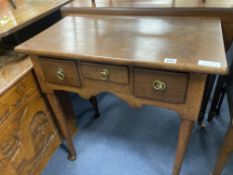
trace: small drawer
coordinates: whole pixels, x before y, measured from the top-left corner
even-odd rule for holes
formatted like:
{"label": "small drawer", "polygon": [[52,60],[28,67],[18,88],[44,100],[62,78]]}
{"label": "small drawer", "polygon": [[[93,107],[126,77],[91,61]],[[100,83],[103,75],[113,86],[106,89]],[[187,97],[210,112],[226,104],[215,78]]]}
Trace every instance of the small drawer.
{"label": "small drawer", "polygon": [[41,67],[44,73],[45,80],[51,83],[59,84],[64,85],[77,87],[81,87],[81,82],[79,74],[78,74],[76,62],[72,61],[68,61],[58,60],[53,59],[41,58],[40,61]]}
{"label": "small drawer", "polygon": [[186,94],[189,74],[181,73],[166,72],[153,70],[148,70],[137,68],[134,71],[134,94],[135,96],[144,98],[153,99],[165,102],[176,103],[184,103],[185,101]]}
{"label": "small drawer", "polygon": [[85,63],[81,63],[82,72],[84,77],[89,79],[103,81],[115,83],[124,84],[128,84],[129,80],[128,69],[127,67],[119,66],[106,65],[102,64]]}

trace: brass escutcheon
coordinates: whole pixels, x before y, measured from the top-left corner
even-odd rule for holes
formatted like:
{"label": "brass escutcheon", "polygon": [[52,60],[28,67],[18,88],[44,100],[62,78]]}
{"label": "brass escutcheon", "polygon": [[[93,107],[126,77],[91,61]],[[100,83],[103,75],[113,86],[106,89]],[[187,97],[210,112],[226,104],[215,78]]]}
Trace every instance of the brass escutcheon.
{"label": "brass escutcheon", "polygon": [[153,83],[153,88],[156,90],[161,91],[165,91],[167,87],[165,82],[163,82],[159,80],[154,80]]}
{"label": "brass escutcheon", "polygon": [[104,69],[101,70],[100,75],[100,79],[103,80],[107,80],[109,78],[110,72],[109,70],[104,68]]}
{"label": "brass escutcheon", "polygon": [[57,78],[60,80],[64,80],[65,78],[65,73],[63,69],[64,68],[58,68],[57,71]]}

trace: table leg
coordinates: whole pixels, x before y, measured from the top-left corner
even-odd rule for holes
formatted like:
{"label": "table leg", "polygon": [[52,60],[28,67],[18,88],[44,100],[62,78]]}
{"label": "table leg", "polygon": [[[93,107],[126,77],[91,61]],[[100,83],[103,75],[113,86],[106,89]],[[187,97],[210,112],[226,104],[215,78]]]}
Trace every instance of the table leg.
{"label": "table leg", "polygon": [[56,96],[59,101],[60,105],[61,105],[63,110],[66,115],[66,119],[68,126],[72,132],[73,135],[77,130],[77,123],[74,111],[72,105],[71,100],[69,96],[69,93],[64,91],[56,91],[55,96],[56,94]]}
{"label": "table leg", "polygon": [[194,121],[188,120],[182,119],[184,120],[181,120],[179,131],[178,143],[177,146],[175,162],[174,164],[173,171],[172,175],[179,175],[183,161],[187,146],[189,142],[194,124]]}
{"label": "table leg", "polygon": [[64,112],[63,113],[62,107],[57,98],[55,94],[53,93],[49,93],[51,94],[46,94],[47,97],[52,109],[54,113],[61,130],[61,132],[65,139],[67,143],[69,153],[68,155],[68,159],[71,160],[75,160],[76,158],[76,152],[73,144],[71,132],[67,124]]}
{"label": "table leg", "polygon": [[212,98],[211,106],[208,116],[208,120],[210,123],[217,114],[218,116],[217,111],[218,113],[217,109],[222,106],[221,101],[222,103],[221,98],[223,98],[225,97],[221,95],[224,95],[224,90],[226,83],[226,76],[222,76],[224,75],[220,76],[219,76],[216,86],[214,93],[213,100]]}
{"label": "table leg", "polygon": [[216,75],[208,75],[206,83],[205,90],[203,98],[201,107],[199,116],[198,121],[199,125],[202,127],[204,126],[204,122],[202,121],[204,121],[205,113],[207,108],[208,102],[210,98],[210,97],[213,87],[216,77]]}
{"label": "table leg", "polygon": [[95,113],[95,117],[98,118],[100,115],[98,105],[97,97],[96,96],[92,96],[90,99],[90,103],[91,103],[94,109]]}
{"label": "table leg", "polygon": [[216,114],[219,115],[220,113],[220,112],[222,105],[226,92],[226,87],[224,87],[221,94],[221,97],[220,97],[218,105],[216,109]]}
{"label": "table leg", "polygon": [[224,167],[229,159],[230,154],[233,150],[232,151],[233,147],[233,123],[228,130],[225,138],[224,141],[223,145],[221,149],[217,160],[214,167],[213,175],[220,175]]}

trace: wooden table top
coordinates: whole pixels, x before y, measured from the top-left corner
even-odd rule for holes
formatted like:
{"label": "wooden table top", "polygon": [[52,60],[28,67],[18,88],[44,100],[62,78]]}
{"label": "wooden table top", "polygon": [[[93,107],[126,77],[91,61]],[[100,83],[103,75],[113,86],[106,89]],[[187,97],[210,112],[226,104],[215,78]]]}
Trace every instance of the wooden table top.
{"label": "wooden table top", "polygon": [[28,25],[50,13],[51,13],[62,6],[63,5],[69,2],[71,1],[69,0],[38,0],[34,1],[22,0],[17,0],[16,2],[17,8],[15,9],[12,8],[7,0],[0,0],[0,38],[8,35]]}
{"label": "wooden table top", "polygon": [[65,58],[73,58],[86,61],[92,61],[104,63],[131,65],[150,68],[171,70],[176,71],[183,71],[220,74],[227,74],[227,66],[220,21],[219,19],[215,18],[173,17],[151,17],[107,16],[95,15],[89,16],[67,16],[53,26],[36,36],[22,44],[16,47],[16,51],[32,54]]}
{"label": "wooden table top", "polygon": [[94,7],[92,8],[98,7],[96,8],[113,7],[115,8],[120,7],[128,7],[153,8],[233,8],[233,0],[95,0],[95,4],[93,4],[91,0],[75,0],[65,6],[64,8],[76,7],[79,8],[85,8]]}
{"label": "wooden table top", "polygon": [[27,57],[27,58],[19,60],[12,61],[4,66],[0,68],[0,96],[11,87],[25,75],[31,70],[32,70],[33,66],[29,57]]}

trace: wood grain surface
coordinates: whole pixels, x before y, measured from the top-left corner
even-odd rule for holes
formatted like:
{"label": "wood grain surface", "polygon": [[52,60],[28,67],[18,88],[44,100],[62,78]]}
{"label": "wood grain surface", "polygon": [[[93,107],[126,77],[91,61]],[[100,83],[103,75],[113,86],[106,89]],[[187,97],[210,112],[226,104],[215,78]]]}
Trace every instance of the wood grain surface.
{"label": "wood grain surface", "polygon": [[[69,154],[69,158],[72,160],[76,158],[76,154],[72,140],[70,129],[66,123],[66,113],[56,96],[55,91],[59,90],[78,93],[81,97],[88,98],[102,92],[108,92],[113,93],[125,100],[132,106],[152,105],[169,109],[176,111],[179,115],[181,120],[176,156],[172,175],[179,175],[181,167],[194,123],[198,117],[205,86],[207,73],[222,74],[227,73],[227,67],[221,27],[220,20],[216,18],[172,17],[108,16],[95,15],[91,16],[84,15],[82,16],[76,16],[66,17],[55,25],[17,47],[17,51],[28,53],[32,59],[36,74],[43,91],[47,96],[54,112],[63,134],[68,144]],[[65,61],[72,63],[76,62],[76,71],[80,78],[82,86],[73,86],[68,83],[58,84],[47,80],[47,74],[44,69],[51,69],[40,64],[46,58],[50,58],[52,62]],[[135,95],[136,90],[144,83],[147,89],[149,83],[151,88],[155,77],[150,78],[158,73],[159,80],[167,82],[168,88],[166,99],[162,101],[159,93],[146,94],[143,98]],[[102,74],[102,67],[107,67],[110,71],[114,69],[114,76],[110,80],[111,73],[104,81],[100,81],[98,75]],[[140,74],[139,69],[145,72],[149,72],[154,69],[152,73],[146,73],[137,79]],[[181,85],[180,92],[174,93],[177,89],[177,85]],[[120,79],[128,75],[128,85],[126,79]],[[151,80],[146,83],[142,77]],[[154,88],[156,92],[159,89]],[[55,69],[52,73],[56,73]]]}
{"label": "wood grain surface", "polygon": [[8,35],[28,25],[50,13],[58,9],[63,5],[69,2],[71,1],[69,0],[41,0],[37,1],[17,0],[16,2],[17,8],[13,9],[7,0],[1,0],[0,3],[0,38]]}
{"label": "wood grain surface", "polygon": [[72,14],[95,14],[110,15],[114,15],[149,16],[181,16],[204,17],[217,17],[221,19],[224,37],[225,49],[228,50],[233,39],[233,1],[231,0],[160,0],[162,1],[154,0],[95,0],[95,3],[92,3],[91,0],[75,0],[63,7],[62,8],[62,12],[64,16]]}
{"label": "wood grain surface", "polygon": [[[74,58],[78,60],[104,63],[131,65],[143,67],[180,71],[196,72],[218,74],[227,74],[227,66],[221,27],[220,20],[215,18],[173,17],[145,17],[107,16],[103,16],[99,15],[87,16],[80,16],[66,17],[48,29],[17,47],[16,48],[17,51],[31,54],[69,58]],[[169,61],[171,57],[176,63],[172,65]]]}
{"label": "wood grain surface", "polygon": [[[139,69],[138,68],[134,70],[134,95],[138,97],[157,100],[173,103],[184,103],[185,101],[186,93],[188,82],[188,74],[182,73],[167,72],[151,70]],[[153,86],[153,81],[157,81],[165,83],[166,88],[163,90],[156,90]]]}
{"label": "wood grain surface", "polygon": [[[82,63],[81,62],[81,67],[84,78],[96,80],[103,81],[118,83],[123,84],[128,84],[129,82],[128,78],[129,78],[128,68],[127,67],[119,66],[114,66],[102,64],[83,63]],[[109,72],[109,75],[105,78],[107,79],[102,80],[101,77],[100,73],[104,71],[105,70]]]}
{"label": "wood grain surface", "polygon": [[[47,81],[53,83],[58,84],[62,84],[78,87],[82,86],[81,85],[81,83],[80,78],[77,71],[76,63],[74,62],[58,60],[56,61],[52,59],[49,59],[45,58],[40,60],[40,63],[43,68],[44,73],[46,76]],[[61,77],[59,77],[64,79],[59,79],[58,76],[58,71],[60,70],[63,72]]]}
{"label": "wood grain surface", "polygon": [[19,61],[13,61],[9,63],[1,68],[0,69],[0,96],[3,94],[18,81],[25,75],[33,68],[33,66],[31,62],[30,57],[29,59],[28,57],[24,59]]}
{"label": "wood grain surface", "polygon": [[68,7],[81,7],[79,8],[86,7],[98,7],[96,8],[103,7],[140,7],[147,8],[156,7],[161,8],[165,7],[170,8],[168,7],[185,8],[232,8],[233,6],[233,1],[231,0],[164,0],[160,1],[156,0],[94,0],[95,4],[94,2],[93,4],[91,0],[74,0],[74,1],[65,6],[65,8]]}
{"label": "wood grain surface", "polygon": [[40,93],[33,72],[31,71],[25,75],[12,87],[0,96],[0,129],[1,133],[0,138],[0,167],[2,175],[27,175],[32,174],[39,175],[47,163],[52,154],[60,144],[61,140],[57,128],[47,107]]}

